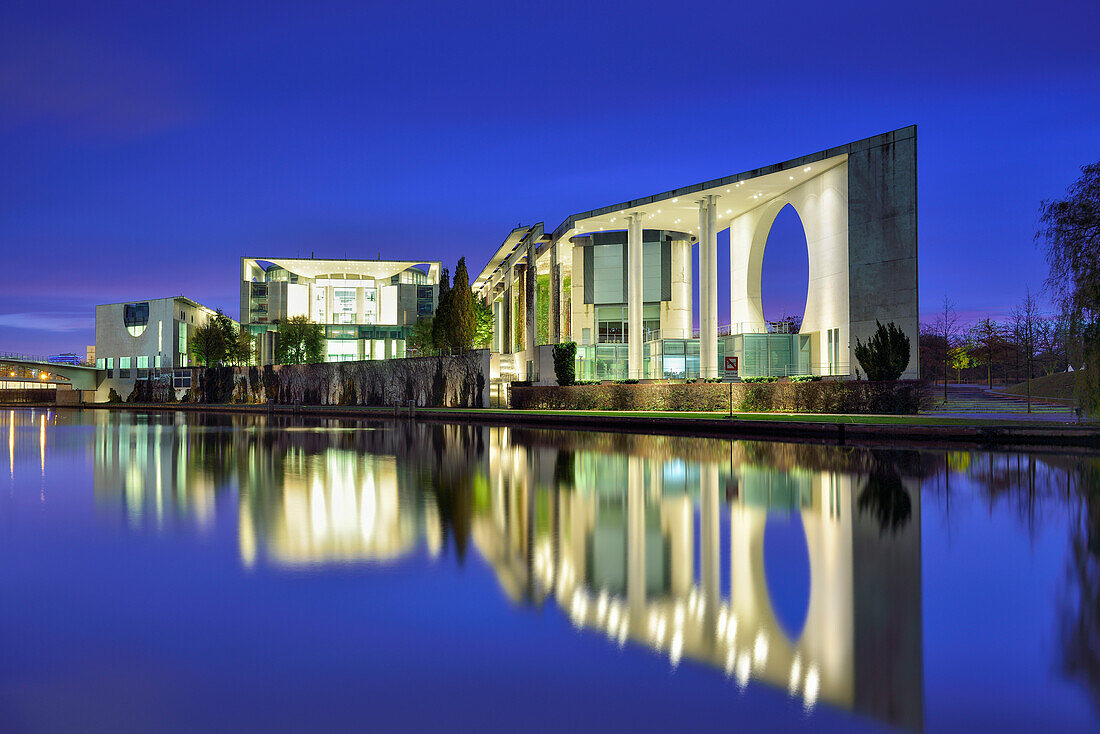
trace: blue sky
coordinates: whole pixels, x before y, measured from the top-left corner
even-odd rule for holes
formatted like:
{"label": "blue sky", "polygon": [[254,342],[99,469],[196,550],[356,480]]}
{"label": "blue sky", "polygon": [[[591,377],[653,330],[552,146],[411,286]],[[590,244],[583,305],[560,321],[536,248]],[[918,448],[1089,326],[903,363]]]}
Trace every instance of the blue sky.
{"label": "blue sky", "polygon": [[[1084,166],[1100,157],[1100,3],[1082,0],[1029,3],[738,3],[299,3],[60,3],[7,1],[0,10],[0,247],[6,272],[0,295],[0,350],[57,351],[91,344],[93,304],[183,294],[237,316],[238,257],[263,254],[442,259],[449,264],[464,253],[475,273],[515,224],[544,221],[551,227],[576,212],[772,163],[914,123],[919,126],[920,310],[932,315],[946,293],[966,315],[1002,314],[1044,279],[1046,267],[1033,239],[1039,201],[1060,195]],[[765,260],[765,309],[801,312],[805,266],[796,218],[778,225]]]}

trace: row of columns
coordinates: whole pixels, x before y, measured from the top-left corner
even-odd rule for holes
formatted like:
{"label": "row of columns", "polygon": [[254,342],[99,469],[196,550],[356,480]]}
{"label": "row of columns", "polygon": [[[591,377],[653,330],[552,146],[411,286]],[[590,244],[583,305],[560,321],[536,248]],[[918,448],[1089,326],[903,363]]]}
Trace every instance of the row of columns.
{"label": "row of columns", "polygon": [[[541,227],[536,227],[525,237],[525,262],[506,265],[504,276],[501,351],[507,353],[525,350],[530,353],[534,351],[537,323],[537,276],[536,257],[538,240],[542,233]],[[708,195],[699,200],[698,261],[699,266],[700,376],[704,378],[716,378],[719,374],[717,354],[718,325],[717,211],[716,196]],[[628,354],[628,376],[633,379],[643,379],[643,223],[645,215],[642,211],[627,214]],[[549,342],[561,342],[561,269],[558,243],[554,242],[550,247]],[[524,317],[524,344],[516,344],[514,337],[513,284],[519,280],[519,311]],[[497,289],[490,289],[490,300]]]}

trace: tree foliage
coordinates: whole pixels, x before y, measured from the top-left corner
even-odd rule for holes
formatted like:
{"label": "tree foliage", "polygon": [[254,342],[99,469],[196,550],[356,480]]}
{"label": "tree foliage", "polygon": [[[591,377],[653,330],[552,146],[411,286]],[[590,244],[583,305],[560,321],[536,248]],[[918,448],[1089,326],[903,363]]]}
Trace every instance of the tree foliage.
{"label": "tree foliage", "polygon": [[456,350],[468,350],[473,342],[475,331],[474,306],[474,298],[470,287],[468,274],[464,256],[458,260],[456,267],[451,290],[447,326],[447,338],[448,346]]}
{"label": "tree foliage", "polygon": [[275,353],[275,361],[280,364],[320,363],[324,361],[324,327],[311,321],[307,316],[301,315],[283,319],[278,325]]}
{"label": "tree foliage", "polygon": [[868,380],[875,381],[896,380],[900,377],[909,363],[910,355],[910,341],[907,335],[892,322],[885,326],[876,321],[876,331],[864,345],[858,339],[854,354],[863,368]]}
{"label": "tree foliage", "polygon": [[[459,352],[468,350],[474,345],[491,340],[492,330],[492,312],[488,313],[488,339],[478,328],[483,328],[477,319],[486,317],[479,314],[477,302],[471,290],[464,256],[458,260],[454,274],[453,283],[448,283],[448,271],[444,268],[441,275],[437,305],[430,327],[431,346],[435,349]],[[427,333],[416,336],[421,341],[426,341]]]}
{"label": "tree foliage", "polygon": [[1100,412],[1100,162],[1082,167],[1082,175],[1070,187],[1065,198],[1043,202],[1040,208],[1040,223],[1036,238],[1045,248],[1050,271],[1045,284],[1067,317],[1069,342],[1075,346],[1070,360],[1077,369],[1076,389],[1081,406],[1092,413]]}
{"label": "tree foliage", "polygon": [[553,351],[554,367],[556,380],[560,386],[569,386],[575,384],[575,358],[577,346],[573,341],[553,345]]}
{"label": "tree foliage", "polygon": [[188,343],[188,351],[194,363],[205,366],[213,366],[221,364],[246,365],[252,362],[254,354],[252,338],[247,329],[239,327],[219,309],[211,317],[194,329]]}
{"label": "tree foliage", "polygon": [[193,362],[203,366],[211,366],[219,364],[225,361],[227,352],[227,344],[224,330],[214,318],[210,318],[194,329],[188,342],[188,351]]}
{"label": "tree foliage", "polygon": [[493,311],[482,299],[474,299],[474,320],[475,326],[473,344],[474,348],[491,348],[493,334],[495,326],[495,319]]}
{"label": "tree foliage", "polygon": [[407,338],[406,343],[407,349],[415,351],[418,354],[425,354],[434,349],[433,333],[434,321],[434,317],[430,316],[420,318],[412,328]]}

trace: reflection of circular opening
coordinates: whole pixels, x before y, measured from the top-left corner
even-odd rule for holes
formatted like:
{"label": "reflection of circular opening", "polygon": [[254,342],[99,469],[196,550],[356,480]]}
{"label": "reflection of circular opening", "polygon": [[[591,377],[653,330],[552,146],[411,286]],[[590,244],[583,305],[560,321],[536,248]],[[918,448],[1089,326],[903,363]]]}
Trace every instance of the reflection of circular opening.
{"label": "reflection of circular opening", "polygon": [[800,637],[808,615],[811,583],[809,550],[800,512],[785,513],[772,511],[768,514],[763,539],[763,559],[764,571],[770,602],[777,621],[792,642],[797,641]]}
{"label": "reflection of circular opening", "polygon": [[126,327],[131,336],[136,337],[140,336],[145,330],[147,325],[144,324],[140,325],[130,325]]}

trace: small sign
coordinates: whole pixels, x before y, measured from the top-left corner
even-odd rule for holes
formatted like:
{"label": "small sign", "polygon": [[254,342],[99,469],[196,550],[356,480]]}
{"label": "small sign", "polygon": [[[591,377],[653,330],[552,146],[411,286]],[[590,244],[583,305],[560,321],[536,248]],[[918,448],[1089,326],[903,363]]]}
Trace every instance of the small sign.
{"label": "small sign", "polygon": [[734,356],[727,356],[725,359],[725,371],[727,376],[734,375],[738,372],[738,357]]}

